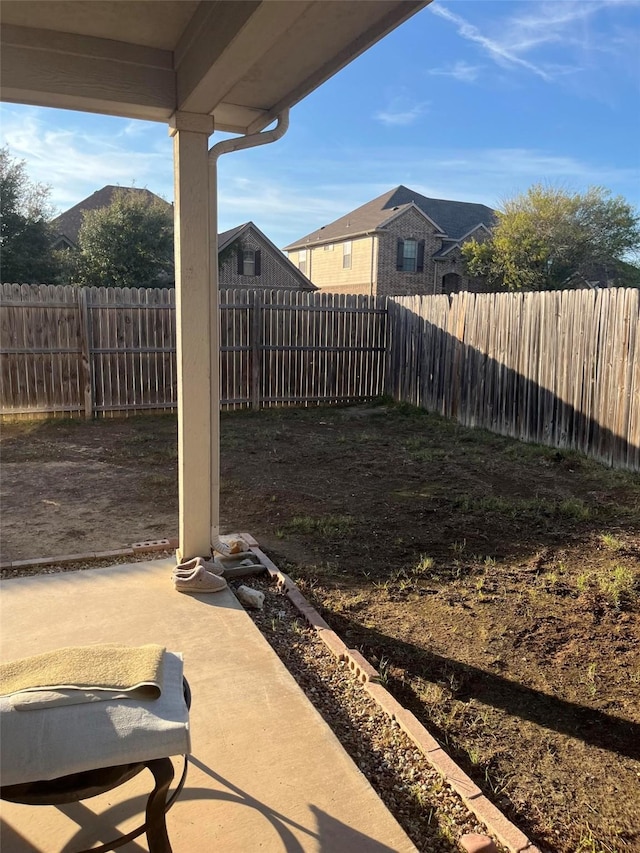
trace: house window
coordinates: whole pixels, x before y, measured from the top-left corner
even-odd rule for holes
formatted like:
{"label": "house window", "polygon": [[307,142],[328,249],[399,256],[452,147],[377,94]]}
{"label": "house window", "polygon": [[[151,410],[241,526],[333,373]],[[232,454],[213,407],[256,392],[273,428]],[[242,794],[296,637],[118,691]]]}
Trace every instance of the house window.
{"label": "house window", "polygon": [[306,274],[306,250],[299,251],[298,260],[298,267],[300,271],[304,274]]}
{"label": "house window", "polygon": [[238,262],[237,271],[238,275],[254,277],[261,275],[261,250],[246,249],[239,245],[237,255]]}
{"label": "house window", "polygon": [[243,275],[248,276],[255,276],[255,253],[253,250],[247,249],[243,251]]}
{"label": "house window", "polygon": [[343,244],[343,269],[351,269],[352,263],[352,241],[345,241]]}
{"label": "house window", "polygon": [[332,243],[330,244],[325,244],[323,248],[324,248],[324,251],[333,251],[334,249],[334,244]]}
{"label": "house window", "polygon": [[397,257],[396,270],[406,272],[422,272],[424,269],[424,240],[406,239],[408,240],[398,240],[397,247]]}

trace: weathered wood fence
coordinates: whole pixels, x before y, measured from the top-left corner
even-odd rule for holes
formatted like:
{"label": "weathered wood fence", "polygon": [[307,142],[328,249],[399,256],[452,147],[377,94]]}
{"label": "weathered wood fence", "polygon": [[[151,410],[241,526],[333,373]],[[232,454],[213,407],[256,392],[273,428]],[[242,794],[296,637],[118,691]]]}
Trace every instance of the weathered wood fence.
{"label": "weathered wood fence", "polygon": [[[175,293],[174,289],[82,288],[67,286],[1,285],[0,354],[0,412],[4,415],[64,415],[107,416],[146,411],[174,410],[177,404]],[[386,339],[386,308],[384,299],[307,292],[226,290],[220,293],[221,337],[221,403],[226,408],[349,402],[384,394],[384,362]]]}
{"label": "weathered wood fence", "polygon": [[[526,440],[582,451],[610,465],[640,471],[640,291],[634,289],[515,294],[460,294],[449,296],[387,298],[302,292],[229,290],[221,292],[221,395],[224,408],[333,403],[370,399],[383,393],[463,422]],[[1,285],[0,290],[0,414],[7,416],[61,415],[109,416],[144,411],[174,410],[176,406],[175,327],[174,290],[81,288],[58,286]]]}
{"label": "weathered wood fence", "polygon": [[582,451],[610,465],[640,471],[640,290],[631,288],[514,294],[487,294],[459,293],[451,299],[446,296],[392,298],[389,303],[389,349],[386,389],[392,397],[456,419],[465,425],[484,428],[524,440]]}

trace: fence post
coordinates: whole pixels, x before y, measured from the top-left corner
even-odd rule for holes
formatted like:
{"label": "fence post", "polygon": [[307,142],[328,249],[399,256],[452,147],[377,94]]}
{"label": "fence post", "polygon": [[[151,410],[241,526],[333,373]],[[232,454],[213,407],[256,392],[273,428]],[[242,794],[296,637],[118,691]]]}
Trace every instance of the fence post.
{"label": "fence post", "polygon": [[251,346],[252,344],[251,375],[252,408],[259,411],[261,404],[261,380],[262,366],[261,362],[262,352],[262,302],[260,292],[255,289],[251,295],[251,309],[252,313],[251,322]]}
{"label": "fence post", "polygon": [[384,395],[397,400],[395,392],[395,364],[394,349],[396,337],[398,313],[394,309],[395,306],[390,297],[384,296],[384,325],[385,337],[384,341],[385,351],[384,378]]}
{"label": "fence post", "polygon": [[84,411],[86,419],[92,419],[93,415],[93,388],[91,362],[92,355],[91,348],[91,330],[89,314],[89,289],[82,286],[79,290],[79,307],[80,333],[82,354],[81,358],[82,362],[83,381],[84,391]]}

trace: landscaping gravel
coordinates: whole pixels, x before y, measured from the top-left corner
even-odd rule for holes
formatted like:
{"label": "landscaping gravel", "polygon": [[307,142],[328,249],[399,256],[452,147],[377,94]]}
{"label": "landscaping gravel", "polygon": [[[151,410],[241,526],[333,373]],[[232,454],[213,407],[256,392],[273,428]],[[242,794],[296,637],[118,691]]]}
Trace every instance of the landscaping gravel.
{"label": "landscaping gravel", "polygon": [[[429,764],[418,748],[400,728],[366,693],[347,665],[334,657],[284,594],[269,580],[253,577],[249,585],[265,593],[264,610],[247,610],[254,622],[381,798],[420,851],[427,853],[458,853],[461,849],[458,839],[466,833],[490,834],[466,807],[461,799]],[[240,586],[242,581],[230,583],[232,588]]]}

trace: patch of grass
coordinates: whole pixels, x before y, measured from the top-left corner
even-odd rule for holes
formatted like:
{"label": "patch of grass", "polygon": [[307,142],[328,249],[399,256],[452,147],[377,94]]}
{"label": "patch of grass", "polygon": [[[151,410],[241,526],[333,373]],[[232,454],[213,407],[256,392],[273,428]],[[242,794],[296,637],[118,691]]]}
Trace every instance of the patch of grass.
{"label": "patch of grass", "polygon": [[450,458],[450,454],[445,450],[438,448],[421,448],[421,449],[413,451],[410,454],[411,459],[415,462],[430,462],[440,460],[444,460]]}
{"label": "patch of grass", "polygon": [[425,487],[418,491],[405,489],[397,490],[392,493],[394,497],[403,498],[412,500],[417,499],[423,499],[430,500],[434,498],[434,493],[427,488],[429,487]]}
{"label": "patch of grass", "polygon": [[585,594],[591,590],[598,593],[612,606],[617,609],[623,609],[635,605],[640,597],[640,573],[634,571],[629,567],[622,564],[616,564],[600,568],[596,571],[584,572],[577,576],[575,586],[579,594]]}
{"label": "patch of grass", "polygon": [[576,849],[576,853],[617,853],[613,848],[598,841],[588,823],[583,830]]}
{"label": "patch of grass", "polygon": [[377,668],[380,678],[380,683],[386,687],[389,683],[391,666],[391,662],[387,656],[383,655],[380,660]]}
{"label": "patch of grass", "polygon": [[421,437],[410,437],[403,442],[403,447],[410,459],[414,462],[428,462],[450,458],[452,450],[433,446]]}
{"label": "patch of grass", "polygon": [[554,510],[553,504],[543,499],[535,498],[524,499],[514,498],[506,498],[494,495],[486,496],[464,495],[451,500],[453,508],[465,514],[503,515],[509,518],[515,518],[523,516],[538,518],[543,515],[552,515]]}
{"label": "patch of grass", "polygon": [[466,551],[467,543],[465,538],[461,541],[454,541],[451,548],[454,554],[462,556]]}
{"label": "patch of grass", "polygon": [[639,578],[632,570],[625,566],[618,564],[613,567],[609,572],[598,575],[597,581],[601,592],[616,608],[620,608],[629,605],[637,600],[638,596],[638,588]]}
{"label": "patch of grass", "polygon": [[619,551],[624,547],[622,542],[618,538],[611,534],[604,533],[600,535],[600,540],[604,546],[610,550],[615,551]]}
{"label": "patch of grass", "polygon": [[168,474],[155,473],[146,475],[144,482],[146,488],[160,488],[175,487],[175,476]]}
{"label": "patch of grass", "polygon": [[317,518],[309,516],[296,516],[286,523],[281,530],[282,535],[288,534],[309,535],[317,534],[325,536],[348,535],[353,529],[354,525],[354,521],[351,516],[343,515],[330,515]]}
{"label": "patch of grass", "polygon": [[346,594],[336,602],[335,607],[336,611],[341,612],[352,613],[359,610],[368,603],[370,596],[363,592],[352,595],[348,595]]}
{"label": "patch of grass", "polygon": [[557,514],[571,519],[577,521],[587,521],[591,516],[591,510],[581,499],[571,498],[559,502],[557,506]]}
{"label": "patch of grass", "polygon": [[597,694],[597,685],[596,681],[597,677],[597,664],[593,662],[588,666],[586,674],[585,680],[590,698],[594,698]]}
{"label": "patch of grass", "polygon": [[413,567],[412,572],[415,575],[423,575],[429,572],[434,568],[435,562],[433,558],[425,555],[420,555],[420,558],[417,564]]}

